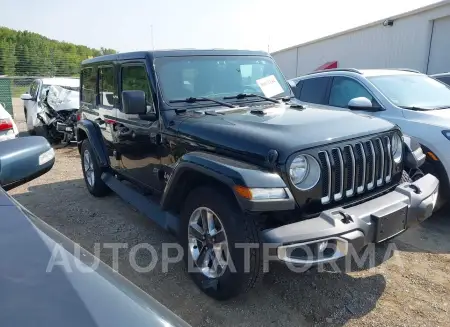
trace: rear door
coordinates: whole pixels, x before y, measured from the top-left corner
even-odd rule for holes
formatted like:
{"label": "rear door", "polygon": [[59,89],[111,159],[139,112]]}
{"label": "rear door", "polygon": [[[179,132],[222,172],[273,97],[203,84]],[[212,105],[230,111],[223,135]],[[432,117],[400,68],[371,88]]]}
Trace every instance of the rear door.
{"label": "rear door", "polygon": [[83,118],[90,120],[99,127],[110,161],[111,168],[119,169],[119,162],[116,157],[114,151],[113,129],[115,113],[115,108],[117,97],[116,69],[114,63],[106,63],[100,66],[83,67],[81,74],[81,86],[80,90],[81,94],[80,105],[80,109],[82,110]]}

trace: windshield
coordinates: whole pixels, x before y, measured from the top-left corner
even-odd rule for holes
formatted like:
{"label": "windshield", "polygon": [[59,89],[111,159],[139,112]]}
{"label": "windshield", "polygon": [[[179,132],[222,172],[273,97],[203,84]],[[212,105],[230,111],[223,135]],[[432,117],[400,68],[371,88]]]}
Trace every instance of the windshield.
{"label": "windshield", "polygon": [[[188,57],[169,57],[159,58],[155,60],[156,71],[163,96],[166,102],[190,98],[206,98],[223,100],[224,97],[234,96],[238,94],[255,94],[268,97],[281,97],[290,95],[290,89],[282,74],[272,60],[267,57],[245,56],[192,56]],[[257,97],[246,98],[246,101],[263,101]],[[237,101],[237,99],[228,99],[225,101]]]}
{"label": "windshield", "polygon": [[400,107],[414,107],[426,109],[432,109],[450,107],[450,88],[444,84],[425,75],[406,74],[404,75],[396,75],[369,77],[368,78],[391,102]]}

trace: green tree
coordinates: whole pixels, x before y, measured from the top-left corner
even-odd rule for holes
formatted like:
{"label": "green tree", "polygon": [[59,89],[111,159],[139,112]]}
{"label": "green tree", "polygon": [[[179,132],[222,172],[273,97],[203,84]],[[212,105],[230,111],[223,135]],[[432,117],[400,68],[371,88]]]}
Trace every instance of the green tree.
{"label": "green tree", "polygon": [[71,43],[52,40],[39,34],[27,31],[17,31],[4,27],[0,27],[0,75],[6,74],[10,75],[33,76],[79,76],[81,60],[102,55],[118,53],[115,50],[101,47],[100,49],[89,48],[83,45],[76,45]]}

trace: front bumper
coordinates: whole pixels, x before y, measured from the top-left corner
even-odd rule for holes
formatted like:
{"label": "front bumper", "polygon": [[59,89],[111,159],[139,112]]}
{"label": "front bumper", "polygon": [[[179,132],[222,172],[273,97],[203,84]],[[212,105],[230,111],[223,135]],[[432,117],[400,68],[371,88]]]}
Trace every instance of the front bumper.
{"label": "front bumper", "polygon": [[432,175],[428,174],[413,183],[404,183],[397,186],[393,191],[358,205],[346,208],[338,207],[322,212],[318,217],[262,231],[263,242],[276,246],[278,260],[296,264],[311,264],[335,261],[339,258],[347,255],[351,246],[354,251],[358,252],[369,243],[379,243],[387,240],[399,234],[430,217],[435,206],[438,193],[439,181]]}

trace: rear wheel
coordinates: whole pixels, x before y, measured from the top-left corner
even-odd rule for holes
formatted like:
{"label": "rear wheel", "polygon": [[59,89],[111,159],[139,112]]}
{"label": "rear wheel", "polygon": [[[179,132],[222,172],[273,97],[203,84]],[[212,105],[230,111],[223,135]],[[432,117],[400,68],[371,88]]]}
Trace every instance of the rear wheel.
{"label": "rear wheel", "polygon": [[[241,211],[233,199],[210,187],[201,187],[191,191],[186,200],[182,212],[182,223],[181,234],[185,260],[187,265],[188,272],[196,285],[209,296],[218,300],[226,300],[248,291],[260,280],[263,274],[262,263],[262,250],[259,238],[259,231],[254,220]],[[251,244],[250,248],[244,247]]]}
{"label": "rear wheel", "polygon": [[88,139],[85,139],[82,144],[81,149],[81,159],[84,178],[86,185],[88,189],[91,194],[97,197],[101,197],[106,195],[110,193],[111,191],[101,178],[102,171],[98,163]]}

